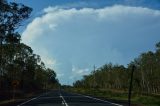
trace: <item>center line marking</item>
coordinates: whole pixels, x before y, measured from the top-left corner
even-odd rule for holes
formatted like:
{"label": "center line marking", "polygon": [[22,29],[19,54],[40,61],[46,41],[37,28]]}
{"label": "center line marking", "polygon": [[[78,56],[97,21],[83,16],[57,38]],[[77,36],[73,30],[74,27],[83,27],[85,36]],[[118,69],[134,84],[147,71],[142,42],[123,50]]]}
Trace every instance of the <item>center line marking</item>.
{"label": "center line marking", "polygon": [[63,102],[65,105],[65,106],[69,106],[62,95],[60,93],[60,98],[62,98]]}

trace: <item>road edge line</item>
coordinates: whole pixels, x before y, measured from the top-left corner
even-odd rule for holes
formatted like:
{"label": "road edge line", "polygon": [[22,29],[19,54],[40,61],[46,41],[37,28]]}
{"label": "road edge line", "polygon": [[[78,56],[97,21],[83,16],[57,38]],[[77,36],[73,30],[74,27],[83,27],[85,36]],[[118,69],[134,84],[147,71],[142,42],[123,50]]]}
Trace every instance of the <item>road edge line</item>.
{"label": "road edge line", "polygon": [[29,100],[18,105],[16,106],[21,106],[33,100],[37,99],[38,98],[33,98]]}
{"label": "road edge line", "polygon": [[21,106],[27,103],[40,97],[41,96],[48,94],[50,92],[46,93],[43,93],[43,94],[33,98],[26,101],[16,106]]}
{"label": "road edge line", "polygon": [[106,102],[117,106],[124,106],[116,103],[110,102],[109,101],[96,98],[89,96],[84,95],[75,93],[71,93],[74,94],[76,94],[82,96],[93,99],[100,101]]}

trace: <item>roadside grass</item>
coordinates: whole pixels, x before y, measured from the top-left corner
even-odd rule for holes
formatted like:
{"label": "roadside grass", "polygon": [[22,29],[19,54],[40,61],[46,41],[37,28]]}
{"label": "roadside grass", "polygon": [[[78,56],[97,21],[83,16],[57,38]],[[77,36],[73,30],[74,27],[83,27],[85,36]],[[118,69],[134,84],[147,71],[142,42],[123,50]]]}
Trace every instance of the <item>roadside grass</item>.
{"label": "roadside grass", "polygon": [[20,102],[20,103],[26,99],[11,99],[9,100],[5,100],[0,102],[0,106],[3,105],[1,106],[5,105],[10,104],[13,103],[11,104],[18,103]]}
{"label": "roadside grass", "polygon": [[[125,101],[127,104],[128,96],[128,91],[119,90],[107,89],[92,89],[76,88],[69,88],[71,89],[66,89],[71,92],[79,93],[92,96],[106,99],[116,100],[119,101],[117,100]],[[141,106],[160,106],[160,95],[153,94],[151,95],[146,95],[142,94],[144,95],[140,94],[142,95],[133,92],[132,95],[131,103],[132,102],[134,104],[139,104]]]}
{"label": "roadside grass", "polygon": [[[2,105],[2,106],[4,105],[5,106],[7,105],[8,106],[7,104],[15,104],[15,103],[20,103],[24,101],[34,97],[46,91],[45,90],[33,91],[33,92],[22,92],[22,91],[16,91],[16,93],[15,93],[15,98],[14,99],[12,97],[13,96],[13,92],[10,91],[3,93],[3,95],[2,95],[2,92],[0,93],[1,94],[0,96],[3,96],[4,98],[1,97],[1,99],[0,99],[0,106]],[[4,97],[5,95],[6,97]]]}
{"label": "roadside grass", "polygon": [[2,105],[3,106],[8,106],[9,104],[13,104],[13,105],[17,103],[20,103],[34,96],[35,95],[37,95],[33,93],[29,93],[27,94],[23,94],[23,97],[21,93],[21,95],[16,94],[15,98],[14,99],[11,97],[7,98],[9,99],[0,100],[0,106]]}
{"label": "roadside grass", "polygon": [[134,98],[133,101],[134,102],[140,103],[145,105],[146,106],[160,106],[160,95],[159,97],[157,96],[138,96]]}
{"label": "roadside grass", "polygon": [[13,100],[8,100],[2,101],[1,100],[0,105],[5,104],[16,101],[12,99]]}

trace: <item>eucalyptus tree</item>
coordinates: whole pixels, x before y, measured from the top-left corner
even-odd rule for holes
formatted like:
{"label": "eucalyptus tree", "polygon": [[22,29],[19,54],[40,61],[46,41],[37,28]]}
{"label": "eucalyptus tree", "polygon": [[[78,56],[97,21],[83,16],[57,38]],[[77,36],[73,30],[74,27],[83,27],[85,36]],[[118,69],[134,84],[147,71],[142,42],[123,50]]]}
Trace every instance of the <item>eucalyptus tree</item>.
{"label": "eucalyptus tree", "polygon": [[125,67],[122,65],[114,65],[110,63],[104,65],[97,70],[88,75],[83,77],[83,79],[76,81],[74,84],[75,87],[85,86],[87,88],[91,88],[95,85],[93,84],[96,83],[96,86],[101,89],[109,89],[124,90],[124,91],[128,90],[131,72],[133,64],[134,64],[136,68],[135,68],[133,80],[133,90],[135,93],[142,94],[160,94],[160,51],[160,42],[156,44],[156,49],[155,51],[151,51],[145,52],[139,55],[139,56],[129,63],[127,67]]}
{"label": "eucalyptus tree", "polygon": [[5,72],[4,73],[3,60],[3,53],[5,49],[3,47],[7,45],[5,44],[11,45],[7,48],[11,50],[10,54],[10,58],[11,57],[9,61],[10,61],[10,67],[13,68],[13,61],[15,48],[14,47],[20,43],[20,34],[16,31],[24,20],[28,18],[29,18],[30,14],[32,10],[31,8],[26,6],[22,4],[18,4],[13,2],[9,3],[5,0],[0,0],[0,61],[0,79],[1,77],[0,83],[0,87],[1,89],[2,78]]}

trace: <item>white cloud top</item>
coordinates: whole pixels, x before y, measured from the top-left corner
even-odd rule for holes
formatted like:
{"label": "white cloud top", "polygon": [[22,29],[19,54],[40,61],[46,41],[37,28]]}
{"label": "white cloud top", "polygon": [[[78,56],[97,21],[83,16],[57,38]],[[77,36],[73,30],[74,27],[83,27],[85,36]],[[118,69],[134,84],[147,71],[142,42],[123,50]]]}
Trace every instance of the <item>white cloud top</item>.
{"label": "white cloud top", "polygon": [[41,17],[37,17],[29,24],[25,30],[22,35],[22,41],[30,46],[34,49],[37,54],[41,55],[42,59],[46,64],[47,66],[52,67],[56,70],[59,76],[61,82],[66,83],[68,82],[67,79],[70,80],[75,76],[78,78],[87,73],[88,75],[88,70],[91,70],[94,64],[98,66],[105,64],[106,62],[110,62],[122,64],[127,64],[131,60],[136,57],[142,52],[148,50],[153,49],[154,45],[160,38],[160,11],[147,8],[137,7],[132,7],[119,5],[115,5],[115,6],[97,9],[92,8],[88,8],[74,9],[76,8],[67,9],[56,7],[49,7],[44,9],[44,13]]}

